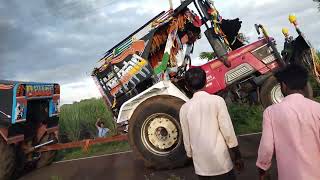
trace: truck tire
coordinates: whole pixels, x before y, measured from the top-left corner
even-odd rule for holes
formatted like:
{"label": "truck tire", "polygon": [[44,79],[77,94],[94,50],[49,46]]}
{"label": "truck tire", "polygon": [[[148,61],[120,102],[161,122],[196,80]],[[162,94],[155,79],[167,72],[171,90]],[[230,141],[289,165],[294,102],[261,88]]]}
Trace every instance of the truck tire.
{"label": "truck tire", "polygon": [[[281,102],[284,97],[281,91],[281,87],[280,84],[274,76],[271,76],[270,78],[265,81],[261,88],[260,93],[260,100],[263,107],[266,108],[271,105]],[[308,83],[307,86],[307,88],[304,95],[308,98],[312,98],[313,96],[313,92],[312,87],[310,83]]]}
{"label": "truck tire", "polygon": [[[51,164],[54,160],[57,154],[57,151],[48,151],[46,152],[41,152],[40,158],[37,162],[36,164],[36,168],[41,168]],[[55,142],[58,142],[56,138],[55,137],[54,133],[50,133],[52,134],[47,134],[41,139],[40,143],[44,143],[49,141],[51,140],[55,140]]]}
{"label": "truck tire", "polygon": [[12,178],[13,173],[15,169],[15,152],[13,147],[9,145],[6,144],[0,136],[0,179],[3,180],[8,180]]}
{"label": "truck tire", "polygon": [[129,122],[129,142],[133,151],[139,159],[142,159],[147,167],[151,167],[157,169],[170,169],[183,166],[187,162],[188,158],[187,158],[183,143],[182,132],[179,119],[179,112],[181,107],[185,102],[182,100],[172,96],[166,95],[162,95],[149,98],[138,106],[134,112]]}

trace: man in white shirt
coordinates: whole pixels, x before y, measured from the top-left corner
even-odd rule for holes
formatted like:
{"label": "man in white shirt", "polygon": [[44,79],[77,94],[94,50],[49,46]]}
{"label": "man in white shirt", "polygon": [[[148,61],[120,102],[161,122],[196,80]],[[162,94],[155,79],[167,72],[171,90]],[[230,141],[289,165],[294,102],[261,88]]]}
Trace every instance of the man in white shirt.
{"label": "man in white shirt", "polygon": [[203,179],[235,180],[236,178],[233,168],[233,164],[228,150],[230,149],[233,154],[234,152],[235,160],[235,165],[238,170],[242,170],[244,166],[238,146],[238,142],[234,131],[231,119],[228,112],[226,104],[223,98],[215,95],[211,95],[204,91],[201,91],[206,83],[206,73],[200,68],[193,68],[186,72],[185,77],[188,89],[194,92],[193,98],[191,99],[182,106],[180,112],[180,119],[183,135],[185,149],[188,157],[193,158],[195,172],[198,176],[200,180]]}
{"label": "man in white shirt", "polygon": [[98,136],[99,138],[106,137],[108,132],[110,131],[109,129],[104,127],[104,122],[101,122],[100,119],[101,118],[99,118],[96,123],[95,125],[98,130]]}

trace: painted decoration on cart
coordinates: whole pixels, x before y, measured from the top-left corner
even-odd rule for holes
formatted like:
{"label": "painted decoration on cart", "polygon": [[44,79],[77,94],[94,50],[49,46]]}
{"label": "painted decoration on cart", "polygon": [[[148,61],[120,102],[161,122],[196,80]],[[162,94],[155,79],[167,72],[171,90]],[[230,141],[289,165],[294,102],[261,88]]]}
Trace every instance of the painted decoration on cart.
{"label": "painted decoration on cart", "polygon": [[142,38],[138,40],[134,40],[131,42],[124,42],[123,46],[118,46],[114,51],[114,57],[105,62],[105,64],[101,67],[96,75],[97,81],[100,85],[102,89],[107,96],[109,105],[113,107],[116,103],[120,103],[116,99],[122,96],[129,95],[125,93],[131,92],[139,84],[152,76],[154,72],[147,59],[148,57],[151,46],[151,42],[154,32],[151,32]]}
{"label": "painted decoration on cart", "polygon": [[12,119],[13,105],[12,107],[13,99],[13,89],[14,85],[12,85],[0,84],[0,102],[1,100],[0,107],[0,123],[5,122],[10,123]]}
{"label": "painted decoration on cart", "polygon": [[29,97],[33,97],[48,96],[52,96],[54,91],[54,86],[52,85],[27,85],[26,88],[26,96]]}
{"label": "painted decoration on cart", "polygon": [[13,88],[13,85],[0,84],[0,90],[9,90]]}

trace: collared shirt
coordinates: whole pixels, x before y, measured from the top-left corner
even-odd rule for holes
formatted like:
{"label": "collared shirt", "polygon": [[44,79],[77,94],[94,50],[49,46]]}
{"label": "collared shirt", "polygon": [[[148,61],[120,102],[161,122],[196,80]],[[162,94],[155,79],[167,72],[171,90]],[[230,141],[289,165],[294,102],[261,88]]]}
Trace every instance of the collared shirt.
{"label": "collared shirt", "polygon": [[105,137],[109,131],[109,129],[108,128],[104,128],[98,127],[98,137]]}
{"label": "collared shirt", "polygon": [[271,160],[275,150],[277,162],[279,180],[320,180],[320,104],[306,98],[299,94],[293,94],[286,97],[281,103],[271,106],[265,110],[263,117],[263,131],[258,154],[257,166],[265,170],[269,169],[271,165]]}
{"label": "collared shirt", "polygon": [[192,157],[194,164],[196,174],[203,176],[211,176],[224,174],[232,170],[233,166],[229,153],[228,148],[236,147],[238,143],[233,127],[224,99],[218,96],[209,94],[203,91],[201,91],[194,94],[193,98],[183,105],[180,111],[180,118],[185,149],[188,157]]}

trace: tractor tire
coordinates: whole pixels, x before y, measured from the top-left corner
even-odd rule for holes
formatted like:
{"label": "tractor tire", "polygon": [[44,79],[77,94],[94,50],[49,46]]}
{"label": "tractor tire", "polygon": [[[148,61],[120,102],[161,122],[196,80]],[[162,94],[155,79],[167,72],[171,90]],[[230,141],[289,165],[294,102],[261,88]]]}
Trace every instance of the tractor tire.
{"label": "tractor tire", "polygon": [[145,166],[157,169],[171,169],[183,166],[188,160],[184,147],[182,133],[179,118],[179,112],[181,107],[185,102],[182,100],[172,96],[166,95],[162,95],[149,98],[138,106],[134,112],[129,122],[129,142],[133,151],[138,158],[144,160]]}
{"label": "tractor tire", "polygon": [[[41,152],[40,158],[36,163],[36,168],[40,168],[50,165],[54,160],[57,154],[57,151],[49,151],[45,152]],[[44,143],[49,141],[51,140],[55,140],[55,142],[57,142],[57,138],[56,140],[54,133],[50,134],[47,134],[41,139],[40,143]]]}
{"label": "tractor tire", "polygon": [[15,169],[15,160],[16,156],[15,155],[15,151],[13,147],[9,145],[6,144],[0,136],[0,179],[3,180],[7,180],[12,179],[12,176]]}
{"label": "tractor tire", "polygon": [[[274,104],[281,102],[284,97],[281,91],[281,87],[280,84],[274,76],[271,76],[270,78],[265,81],[261,88],[260,93],[260,100],[263,107],[266,108]],[[308,83],[305,91],[304,96],[311,99],[313,96],[313,91],[312,87],[310,83]]]}

